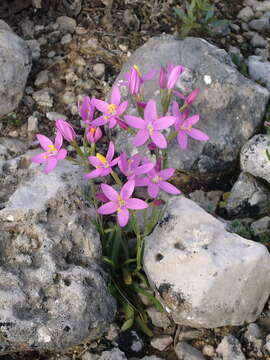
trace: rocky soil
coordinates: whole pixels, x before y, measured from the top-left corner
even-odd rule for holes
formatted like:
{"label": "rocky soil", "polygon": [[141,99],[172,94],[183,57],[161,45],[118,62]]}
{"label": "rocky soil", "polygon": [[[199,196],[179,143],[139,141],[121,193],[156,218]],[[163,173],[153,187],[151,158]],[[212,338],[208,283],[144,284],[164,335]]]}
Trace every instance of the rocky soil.
{"label": "rocky soil", "polygon": [[[38,312],[18,308],[15,319],[17,331],[1,329],[1,346],[10,346],[9,339],[33,337],[32,349],[2,356],[3,360],[65,360],[128,359],[245,360],[270,359],[270,302],[266,303],[260,316],[255,320],[261,311],[269,290],[268,280],[269,254],[262,249],[261,242],[270,248],[269,185],[270,163],[263,157],[270,141],[263,124],[270,119],[267,88],[270,91],[270,0],[215,0],[218,17],[228,19],[230,23],[209,33],[196,34],[229,54],[213,49],[206,54],[218,69],[229,67],[234,75],[234,97],[239,99],[228,107],[241,117],[237,125],[230,124],[228,129],[213,129],[212,137],[217,145],[223,131],[228,135],[221,149],[194,150],[191,165],[186,158],[173,165],[183,170],[175,181],[187,196],[215,217],[201,210],[202,223],[218,228],[219,238],[199,246],[212,269],[221,273],[229,291],[232,278],[242,286],[231,300],[235,305],[226,312],[231,324],[242,325],[216,327],[215,317],[209,321],[213,303],[221,300],[214,298],[211,288],[198,306],[206,308],[207,325],[202,318],[199,325],[193,320],[180,326],[179,308],[173,308],[172,320],[168,313],[160,313],[146,302],[155,337],[149,339],[137,329],[123,333],[118,330],[122,314],[109,326],[110,318],[115,310],[113,301],[106,291],[106,276],[101,267],[99,244],[95,243],[92,228],[80,227],[81,221],[87,221],[89,204],[83,205],[84,191],[76,185],[77,174],[68,168],[60,169],[53,179],[53,195],[39,177],[37,167],[29,164],[29,156],[38,146],[35,136],[37,132],[51,136],[54,131],[54,122],[58,117],[66,118],[80,134],[80,122],[77,105],[85,95],[105,98],[125,63],[134,61],[133,53],[151,38],[163,34],[177,35],[179,20],[174,16],[173,7],[180,5],[178,0],[79,0],[69,1],[37,0],[21,2],[15,0],[0,2],[0,30],[9,36],[2,48],[9,49],[10,58],[0,51],[0,60],[9,64],[7,73],[0,73],[0,217],[3,234],[0,247],[0,285],[10,276],[9,285],[22,292],[14,292],[14,302],[28,300]],[[53,351],[35,352],[41,307],[45,326],[53,329],[64,323],[65,332],[72,335],[66,325],[67,318],[59,315],[59,308],[67,309],[65,300],[57,306],[53,303],[58,295],[67,293],[84,302],[85,308],[78,307],[69,320],[74,329],[78,328],[78,340],[85,337],[87,320],[102,330],[110,326],[103,336],[94,341],[95,335],[75,347],[56,330],[52,330],[53,340],[69,348],[64,354]],[[167,269],[166,256],[171,256],[169,245],[184,259],[189,258],[192,247],[187,236],[177,248],[172,241],[165,250],[156,243],[155,253],[159,257],[148,260],[148,264],[154,263],[148,270],[166,305],[179,301],[168,286],[160,281],[157,275]],[[224,237],[230,237],[232,243],[226,250],[230,252],[233,272],[228,275],[221,254],[217,266],[204,247],[218,248]],[[33,202],[23,187],[29,180],[34,179],[33,187],[38,194],[43,188],[47,201],[64,209],[63,227],[59,230],[61,211],[49,211],[47,205]],[[253,266],[238,268],[241,259],[233,256],[235,248],[233,231],[245,238],[257,241],[248,252],[245,240],[241,239],[241,253]],[[196,79],[185,83],[188,91],[198,81],[207,88],[209,80],[203,78],[203,72],[211,70],[203,68]],[[245,313],[245,306],[236,302],[242,296],[248,296],[253,307],[253,314]],[[257,287],[246,287],[241,283],[247,273],[257,274],[254,280]],[[84,316],[99,306],[104,307],[105,316],[88,319]],[[42,293],[42,307],[38,300],[40,296],[33,291],[23,291],[25,284],[30,290],[35,283],[48,292]],[[206,99],[200,98],[197,110],[207,118],[213,110],[203,108]],[[18,228],[23,224],[24,237],[14,238],[13,220]],[[30,262],[47,274],[46,282],[39,272],[25,269]],[[217,94],[218,86],[226,77],[220,69],[212,96]],[[9,261],[24,269],[9,273]],[[2,297],[12,298],[12,291],[1,287]],[[217,280],[211,278],[213,288],[217,287],[216,293],[222,293]],[[83,279],[98,278],[95,284],[84,284]],[[31,215],[20,212],[22,205],[31,209]],[[239,308],[244,314],[240,320],[233,314]],[[205,229],[199,228],[198,239],[205,238]],[[9,87],[2,86],[7,78],[14,78]],[[61,275],[56,281],[51,274],[56,270]],[[74,206],[67,206],[67,197],[72,197]],[[67,265],[59,260],[71,255]],[[207,160],[199,164],[203,150]],[[192,69],[198,65],[187,57]],[[10,303],[0,308],[8,313]],[[65,188],[60,187],[60,178],[65,180]],[[42,249],[42,256],[35,253],[37,247]],[[216,109],[215,122],[221,121]],[[199,293],[194,292],[192,299],[194,303]],[[217,104],[222,94],[221,89],[216,98]],[[228,105],[225,100],[224,118],[228,117],[225,111]],[[206,181],[203,173],[212,174]],[[77,239],[72,237],[73,231],[79,234]],[[29,312],[27,320],[20,314]],[[88,242],[94,242],[93,249],[88,247]],[[231,88],[224,85],[228,96]],[[196,258],[190,266],[197,267]],[[171,279],[179,288],[184,286]],[[65,238],[67,226],[70,238]],[[53,236],[57,228],[57,242]],[[67,180],[68,172],[74,174]],[[188,285],[184,290],[190,295]],[[26,324],[31,319],[32,328]],[[10,33],[10,29],[22,39]],[[214,153],[215,163],[210,161]],[[104,294],[99,302],[98,294]],[[207,273],[204,280],[209,284]],[[152,246],[150,237],[148,247]]]}

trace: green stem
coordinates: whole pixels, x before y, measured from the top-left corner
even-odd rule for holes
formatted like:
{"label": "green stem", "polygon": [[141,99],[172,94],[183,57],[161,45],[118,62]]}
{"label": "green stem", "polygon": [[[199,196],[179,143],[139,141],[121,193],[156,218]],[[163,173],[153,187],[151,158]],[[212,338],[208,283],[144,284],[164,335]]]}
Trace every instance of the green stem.
{"label": "green stem", "polygon": [[111,174],[111,175],[115,181],[117,185],[123,186],[122,185],[122,183],[119,177],[116,172],[112,171]]}

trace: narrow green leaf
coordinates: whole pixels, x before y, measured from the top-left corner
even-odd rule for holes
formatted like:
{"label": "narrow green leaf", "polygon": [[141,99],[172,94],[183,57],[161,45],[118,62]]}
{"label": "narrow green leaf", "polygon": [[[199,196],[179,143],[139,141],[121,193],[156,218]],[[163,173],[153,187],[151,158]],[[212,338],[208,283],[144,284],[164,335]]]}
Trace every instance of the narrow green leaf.
{"label": "narrow green leaf", "polygon": [[153,332],[152,332],[144,321],[138,316],[137,317],[136,315],[135,320],[140,327],[143,332],[150,337],[154,336],[153,335]]}
{"label": "narrow green leaf", "polygon": [[185,12],[179,8],[175,7],[174,6],[174,10],[176,14],[176,15],[182,19],[186,16]]}
{"label": "narrow green leaf", "polygon": [[270,161],[270,154],[267,148],[266,150],[266,154],[269,161]]}

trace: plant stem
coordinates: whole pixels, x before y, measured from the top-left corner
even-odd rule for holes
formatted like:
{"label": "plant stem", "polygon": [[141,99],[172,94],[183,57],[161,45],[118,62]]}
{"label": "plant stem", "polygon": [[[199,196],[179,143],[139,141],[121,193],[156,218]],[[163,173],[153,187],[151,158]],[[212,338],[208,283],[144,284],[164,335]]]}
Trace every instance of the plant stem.
{"label": "plant stem", "polygon": [[119,177],[116,172],[112,171],[111,174],[111,175],[115,181],[117,185],[123,186],[122,185],[122,183]]}

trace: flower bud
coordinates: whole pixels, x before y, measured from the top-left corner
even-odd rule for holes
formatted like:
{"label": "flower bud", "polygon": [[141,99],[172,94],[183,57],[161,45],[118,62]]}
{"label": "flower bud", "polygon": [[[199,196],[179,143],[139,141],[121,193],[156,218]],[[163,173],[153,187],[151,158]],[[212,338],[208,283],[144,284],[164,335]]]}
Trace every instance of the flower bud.
{"label": "flower bud", "polygon": [[56,127],[59,131],[63,137],[65,139],[70,142],[71,142],[76,138],[76,134],[72,126],[64,120],[63,119],[59,119],[57,120],[55,125]]}

